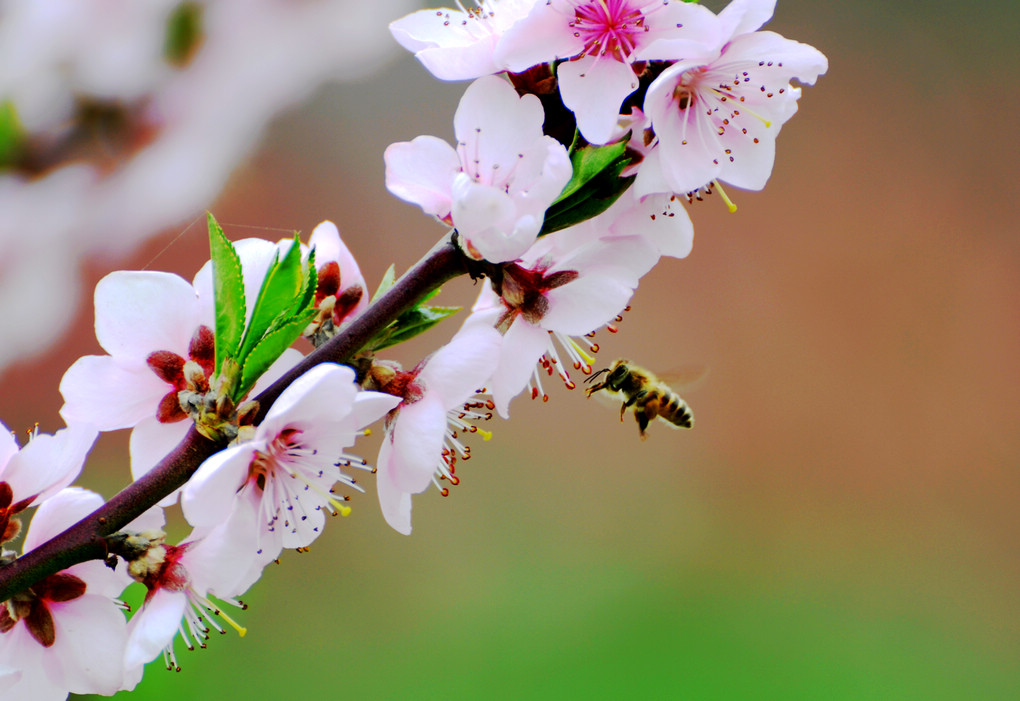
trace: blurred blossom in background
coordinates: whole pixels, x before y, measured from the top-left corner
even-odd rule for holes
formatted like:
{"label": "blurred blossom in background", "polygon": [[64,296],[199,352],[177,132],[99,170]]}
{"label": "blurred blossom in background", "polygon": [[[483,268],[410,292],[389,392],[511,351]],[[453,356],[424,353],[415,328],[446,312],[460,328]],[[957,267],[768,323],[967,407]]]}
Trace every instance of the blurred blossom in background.
{"label": "blurred blossom in background", "polygon": [[354,80],[374,72],[397,51],[386,30],[387,21],[410,7],[404,0],[292,2],[288,0],[225,0],[181,3],[177,0],[6,0],[0,4],[0,262],[0,316],[6,324],[0,339],[0,367],[39,351],[57,339],[79,307],[80,263],[87,258],[122,256],[153,235],[190,220],[211,205],[232,172],[249,153],[271,119],[327,83]]}
{"label": "blurred blossom in background", "polygon": [[[286,698],[312,693],[356,699],[679,698],[1011,699],[1020,697],[1020,322],[1017,156],[1015,75],[1019,11],[1012,3],[779,1],[768,29],[819,48],[829,57],[830,72],[800,100],[799,113],[781,130],[773,176],[762,193],[728,190],[740,209],[733,215],[713,196],[688,208],[697,233],[689,258],[664,261],[642,281],[616,335],[599,333],[598,367],[624,355],[661,374],[695,365],[709,372],[685,397],[697,418],[690,433],[653,425],[642,442],[632,419],[556,385],[548,403],[514,400],[511,422],[494,421],[446,500],[432,492],[416,499],[413,536],[396,535],[381,519],[369,475],[351,517],[335,522],[307,554],[286,553],[245,598],[247,637],[217,636],[203,652],[178,652],[180,675],[151,668],[132,698]],[[324,218],[336,222],[372,289],[391,262],[404,271],[444,232],[417,209],[385,193],[382,154],[387,145],[426,133],[452,139],[452,116],[466,83],[440,84],[389,38],[385,24],[413,9],[403,3],[293,0],[198,3],[203,37],[181,64],[166,61],[160,37],[179,3],[37,1],[0,3],[0,99],[17,110],[25,150],[0,177],[1,419],[11,427],[59,430],[57,382],[75,357],[100,351],[91,325],[95,281],[116,268],[170,270],[189,279],[208,257],[202,210],[210,207],[232,238],[308,233]],[[84,472],[84,484],[109,496],[129,479],[125,435],[103,435]],[[393,355],[411,366],[454,333],[456,318]],[[478,290],[466,278],[448,284],[439,303],[471,305]],[[375,456],[377,436],[355,446],[360,455]]]}

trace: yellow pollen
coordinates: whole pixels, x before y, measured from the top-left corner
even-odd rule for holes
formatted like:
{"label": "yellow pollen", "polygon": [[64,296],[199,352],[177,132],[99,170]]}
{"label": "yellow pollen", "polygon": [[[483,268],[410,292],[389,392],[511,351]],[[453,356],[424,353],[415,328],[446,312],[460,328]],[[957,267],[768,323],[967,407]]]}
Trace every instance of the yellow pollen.
{"label": "yellow pollen", "polygon": [[720,196],[726,204],[728,209],[731,214],[737,212],[737,206],[729,197],[718,180],[714,180],[713,184]]}

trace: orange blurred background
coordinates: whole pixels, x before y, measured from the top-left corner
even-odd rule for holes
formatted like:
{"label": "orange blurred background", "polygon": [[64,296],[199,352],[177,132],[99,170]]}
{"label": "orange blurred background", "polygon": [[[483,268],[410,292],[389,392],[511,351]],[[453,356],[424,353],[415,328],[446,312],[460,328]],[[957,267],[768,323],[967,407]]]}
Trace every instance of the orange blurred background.
{"label": "orange blurred background", "polygon": [[[782,130],[773,178],[762,194],[729,190],[740,209],[731,216],[715,197],[690,208],[697,240],[688,260],[665,259],[642,282],[616,336],[599,333],[601,365],[624,354],[655,370],[704,365],[709,375],[687,396],[698,423],[690,433],[655,425],[643,443],[631,419],[550,382],[548,404],[517,398],[510,422],[492,421],[493,441],[477,443],[449,499],[433,491],[415,499],[414,534],[407,539],[388,529],[378,512],[370,479],[350,518],[335,520],[307,554],[286,553],[246,597],[248,636],[216,638],[204,652],[178,655],[185,671],[168,675],[154,662],[136,696],[214,699],[233,692],[266,699],[310,692],[353,698],[771,698],[1016,698],[1020,693],[1020,542],[1020,402],[1020,246],[1017,223],[1016,41],[1017,11],[1012,3],[886,2],[825,3],[781,0],[769,29],[820,48],[830,59],[830,72],[804,91],[799,114]],[[233,239],[257,234],[276,239],[333,219],[373,287],[391,262],[404,271],[444,232],[416,209],[387,195],[381,154],[388,144],[426,133],[452,139],[452,115],[465,84],[438,84],[408,55],[367,81],[325,89],[275,122],[257,154],[239,168],[212,210]],[[75,357],[100,351],[92,332],[91,288],[109,270],[147,266],[191,277],[208,256],[200,218],[120,260],[92,260],[75,330],[45,357],[13,367],[1,379],[0,418],[11,427],[60,428],[58,378]],[[82,481],[109,496],[127,481],[126,434],[102,436]],[[454,332],[457,321],[393,352],[410,365]],[[439,300],[469,306],[476,292],[469,280],[456,280]],[[357,447],[373,460],[378,437]]]}

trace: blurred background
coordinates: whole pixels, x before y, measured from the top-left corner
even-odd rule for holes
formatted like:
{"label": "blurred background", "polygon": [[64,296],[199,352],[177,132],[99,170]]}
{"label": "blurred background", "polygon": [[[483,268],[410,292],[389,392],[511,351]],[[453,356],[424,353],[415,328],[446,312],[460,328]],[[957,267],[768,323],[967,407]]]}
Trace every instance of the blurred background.
{"label": "blurred background", "polygon": [[[170,674],[154,662],[132,698],[292,698],[302,694],[353,699],[654,698],[1017,698],[1020,694],[1020,404],[1020,240],[1016,221],[1018,136],[1015,127],[1018,10],[1010,3],[780,1],[768,29],[817,47],[829,57],[830,71],[801,98],[800,111],[782,131],[773,178],[761,194],[729,190],[740,209],[732,216],[715,197],[689,208],[696,232],[694,251],[686,260],[664,259],[643,281],[616,335],[599,334],[601,366],[624,354],[657,371],[696,366],[709,372],[688,395],[698,425],[688,433],[654,424],[643,443],[631,418],[550,382],[548,404],[517,398],[510,422],[492,421],[493,441],[478,444],[448,499],[433,491],[414,500],[414,535],[403,537],[386,527],[370,490],[304,554],[287,553],[246,596],[248,637],[217,636],[206,651],[177,653],[184,671]],[[391,262],[404,271],[444,232],[416,208],[390,197],[383,186],[383,149],[423,133],[452,139],[452,114],[465,85],[437,83],[411,55],[372,56],[379,72],[321,86],[277,114],[218,195],[126,253],[91,252],[69,297],[73,323],[54,345],[8,366],[0,378],[0,419],[19,432],[37,421],[47,433],[60,429],[58,378],[79,355],[101,352],[92,329],[91,289],[110,270],[146,267],[191,277],[208,256],[201,210],[208,205],[232,238],[259,235],[275,240],[329,218],[337,224],[372,287]],[[100,437],[81,482],[109,496],[129,480],[126,432]],[[450,337],[456,321],[392,353],[409,365]],[[445,304],[470,304],[477,292],[469,280],[456,280],[438,298]],[[409,7],[378,2],[376,34]],[[377,436],[356,446],[374,461]]]}

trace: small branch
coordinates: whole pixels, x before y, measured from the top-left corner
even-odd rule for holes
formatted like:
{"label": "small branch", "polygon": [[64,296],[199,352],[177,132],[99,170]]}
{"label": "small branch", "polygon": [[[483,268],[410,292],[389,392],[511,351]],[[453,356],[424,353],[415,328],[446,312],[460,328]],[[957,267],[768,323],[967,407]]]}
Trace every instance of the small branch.
{"label": "small branch", "polygon": [[[41,579],[80,562],[106,558],[108,554],[105,537],[115,533],[184,484],[206,459],[226,445],[209,440],[192,427],[182,442],[150,471],[117,494],[99,509],[58,535],[0,569],[0,602],[30,587]],[[345,363],[382,329],[432,291],[459,275],[477,271],[454,243],[451,236],[446,236],[386,293],[338,335],[310,354],[293,369],[256,397],[260,407],[255,423],[261,422],[267,411],[287,386],[307,370],[321,362]]]}

